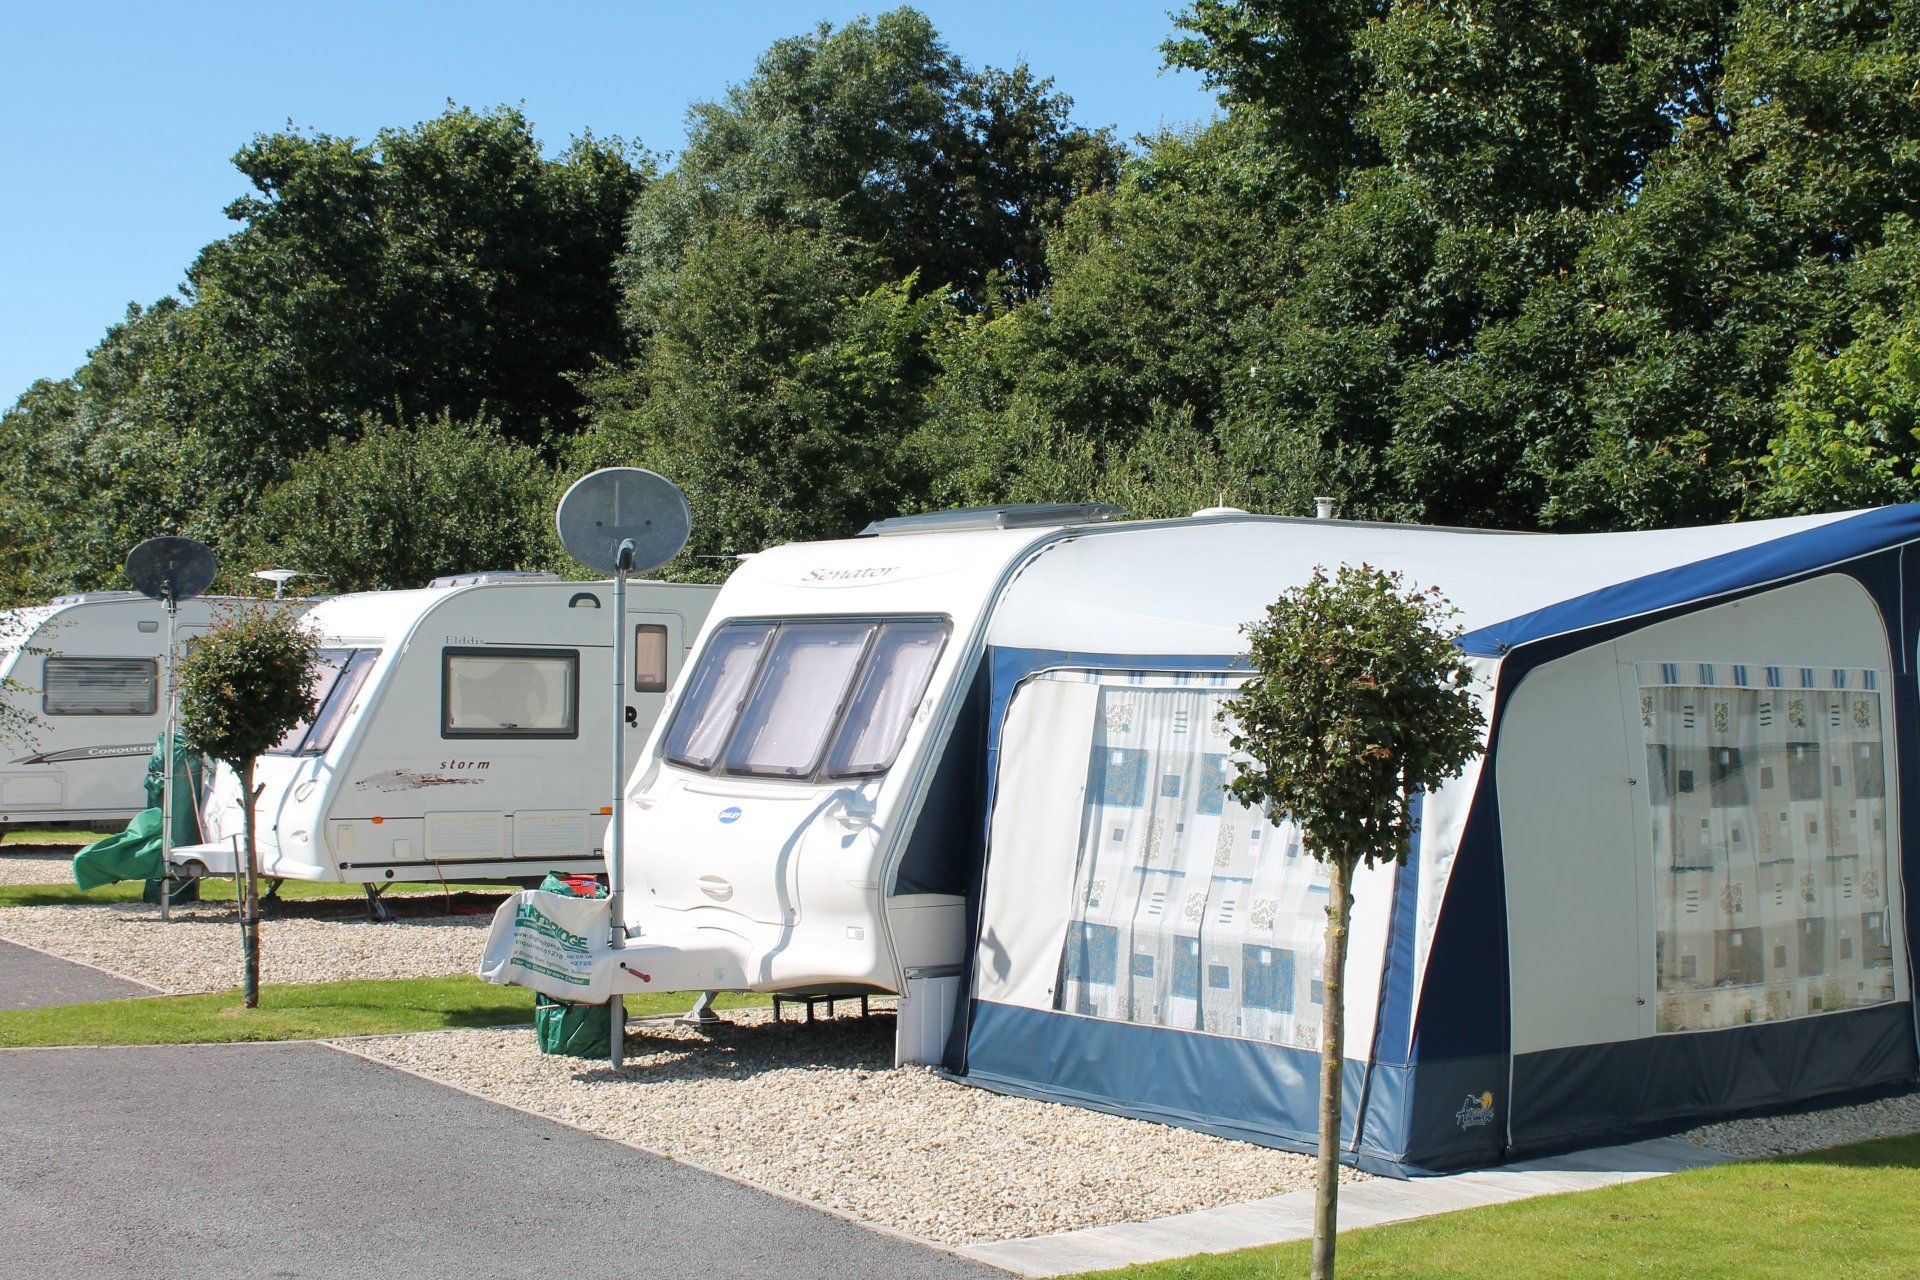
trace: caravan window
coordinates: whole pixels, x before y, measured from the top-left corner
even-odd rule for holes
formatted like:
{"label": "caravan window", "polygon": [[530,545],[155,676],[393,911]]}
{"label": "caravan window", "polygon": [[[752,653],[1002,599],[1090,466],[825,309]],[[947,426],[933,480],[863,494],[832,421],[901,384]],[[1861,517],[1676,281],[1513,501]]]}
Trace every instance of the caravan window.
{"label": "caravan window", "polygon": [[816,770],[822,750],[874,629],[870,623],[809,623],[782,625],[762,667],[762,674],[731,738],[725,759],[728,772],[790,778],[810,776]]}
{"label": "caravan window", "polygon": [[643,623],[636,626],[632,662],[634,691],[641,693],[663,693],[668,689],[670,676],[669,661],[668,628],[663,624]]}
{"label": "caravan window", "polygon": [[696,769],[710,769],[718,758],[764,650],[775,629],[771,624],[728,624],[717,631],[679,709],[663,751],[669,761]]}
{"label": "caravan window", "polygon": [[157,660],[113,658],[47,658],[43,669],[43,711],[49,715],[117,715],[152,716],[158,711]]}
{"label": "caravan window", "polygon": [[578,736],[579,653],[571,649],[450,648],[443,650],[443,738],[506,738],[510,737],[573,738]]}
{"label": "caravan window", "polygon": [[829,755],[826,770],[829,777],[856,777],[884,772],[894,760],[929,683],[946,638],[947,626],[936,622],[899,622],[883,625]]}
{"label": "caravan window", "polygon": [[323,649],[319,653],[309,685],[315,699],[315,714],[293,727],[269,753],[279,755],[323,755],[331,746],[355,701],[380,650],[371,649]]}
{"label": "caravan window", "polygon": [[714,633],[674,719],[663,750],[666,760],[690,768],[778,778],[857,777],[882,773],[894,762],[951,629],[944,620],[835,620],[729,623]]}

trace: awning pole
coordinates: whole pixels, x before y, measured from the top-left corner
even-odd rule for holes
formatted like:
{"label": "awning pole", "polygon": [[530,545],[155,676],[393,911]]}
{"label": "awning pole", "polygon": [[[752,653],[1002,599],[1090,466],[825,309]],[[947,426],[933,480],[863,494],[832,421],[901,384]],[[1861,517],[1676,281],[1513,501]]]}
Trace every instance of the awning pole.
{"label": "awning pole", "polygon": [[[610,947],[616,952],[623,949],[627,934],[623,917],[623,877],[622,873],[625,766],[624,761],[625,712],[627,691],[626,600],[627,576],[634,561],[635,547],[632,540],[624,540],[617,551],[614,600],[615,635],[613,647],[613,674],[614,694],[612,724],[613,799],[605,852],[608,880]],[[617,993],[609,999],[610,1029],[610,1065],[617,1070],[624,1064],[624,1000]]]}
{"label": "awning pole", "polygon": [[176,708],[174,661],[177,615],[177,601],[170,596],[164,601],[167,618],[166,637],[166,652],[164,656],[165,714],[162,739],[163,767],[162,824],[160,895],[161,920],[170,923],[170,898],[174,773],[174,751]]}

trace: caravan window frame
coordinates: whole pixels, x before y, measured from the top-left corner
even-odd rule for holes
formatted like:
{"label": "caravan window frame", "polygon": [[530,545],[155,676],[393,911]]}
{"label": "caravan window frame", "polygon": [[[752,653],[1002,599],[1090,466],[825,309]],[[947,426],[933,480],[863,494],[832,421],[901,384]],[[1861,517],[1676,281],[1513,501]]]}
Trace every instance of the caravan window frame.
{"label": "caravan window frame", "polygon": [[[912,707],[917,713],[953,637],[953,618],[942,613],[755,616],[729,618],[713,629],[686,670],[689,674],[659,742],[662,762],[703,775],[779,783],[858,782],[885,775],[897,761],[912,723],[912,715],[885,763],[853,772],[835,772],[828,768],[846,728],[846,718],[857,694],[864,689],[877,645],[890,624],[936,625],[941,628],[938,653],[926,669],[926,681]],[[806,773],[769,772],[729,766],[746,710],[760,694],[770,659],[786,626],[867,626],[868,632],[824,730],[816,756]],[[709,656],[726,633],[733,629],[767,629],[767,635],[741,694],[730,713],[711,760],[704,763],[675,757],[668,752]]]}
{"label": "caravan window frame", "polygon": [[[159,714],[159,692],[160,676],[158,659],[123,656],[79,656],[59,654],[46,657],[41,668],[42,713],[48,716],[73,717],[101,717],[148,718]],[[133,707],[122,709],[58,709],[54,704],[54,695],[50,687],[51,668],[57,663],[84,667],[112,664],[124,667],[144,666],[147,674],[147,699],[144,709]]]}
{"label": "caravan window frame", "polygon": [[[444,740],[490,739],[495,740],[531,739],[572,740],[580,736],[581,712],[580,685],[581,651],[574,647],[445,646],[441,651],[441,692],[440,737]],[[463,658],[564,660],[568,667],[569,703],[566,728],[561,729],[481,728],[453,728],[452,679],[454,661]]]}

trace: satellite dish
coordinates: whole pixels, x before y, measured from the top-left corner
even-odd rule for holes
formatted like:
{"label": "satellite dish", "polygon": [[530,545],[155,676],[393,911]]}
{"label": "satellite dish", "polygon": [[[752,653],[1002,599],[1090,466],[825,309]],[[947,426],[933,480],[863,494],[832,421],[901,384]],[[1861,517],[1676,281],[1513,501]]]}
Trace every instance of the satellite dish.
{"label": "satellite dish", "polygon": [[666,564],[685,546],[690,533],[690,510],[684,493],[675,484],[654,472],[638,468],[619,467],[597,470],[576,481],[563,496],[556,512],[556,528],[563,546],[574,559],[596,572],[612,574],[621,570],[620,554],[623,543],[632,542],[632,556],[625,569],[643,573]]}
{"label": "satellite dish", "polygon": [[201,595],[211,584],[216,574],[216,561],[212,550],[197,540],[176,536],[163,536],[145,540],[130,552],[125,563],[125,573],[132,586],[143,595],[171,603]]}

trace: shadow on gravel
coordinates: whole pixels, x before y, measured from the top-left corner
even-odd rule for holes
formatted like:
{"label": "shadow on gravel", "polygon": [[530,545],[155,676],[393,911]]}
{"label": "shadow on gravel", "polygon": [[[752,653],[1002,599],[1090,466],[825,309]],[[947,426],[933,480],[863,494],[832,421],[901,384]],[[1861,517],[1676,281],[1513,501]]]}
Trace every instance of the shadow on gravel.
{"label": "shadow on gravel", "polygon": [[876,1009],[863,1019],[857,1012],[819,1018],[811,1024],[791,1013],[780,1023],[771,1022],[765,1012],[722,1014],[729,1021],[707,1029],[655,1023],[630,1023],[627,1034],[627,1063],[619,1073],[604,1064],[581,1063],[573,1078],[585,1084],[614,1081],[666,1082],[686,1079],[745,1078],[771,1071],[812,1070],[855,1070],[879,1073],[892,1070],[896,1018],[892,1009]]}
{"label": "shadow on gravel", "polygon": [[[492,915],[512,891],[504,889],[498,893],[479,891],[421,892],[387,895],[381,899],[395,922],[452,916]],[[264,919],[302,919],[344,921],[367,921],[369,914],[365,898],[343,897],[324,898],[262,898],[262,910]],[[231,908],[232,903],[206,904]]]}

